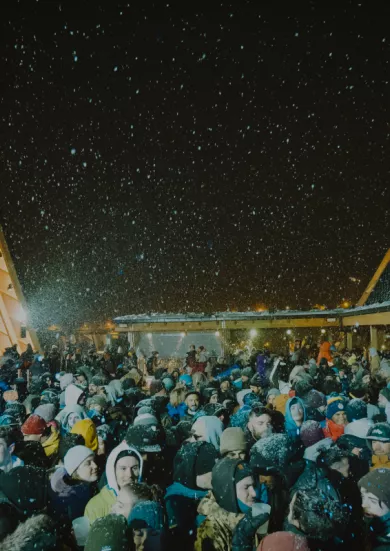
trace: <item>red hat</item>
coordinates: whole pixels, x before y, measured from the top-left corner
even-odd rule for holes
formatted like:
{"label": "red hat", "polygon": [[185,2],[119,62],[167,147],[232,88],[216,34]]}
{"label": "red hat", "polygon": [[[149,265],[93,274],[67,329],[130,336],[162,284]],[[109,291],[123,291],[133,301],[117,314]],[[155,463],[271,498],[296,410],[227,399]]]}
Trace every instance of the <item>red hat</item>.
{"label": "red hat", "polygon": [[31,414],[22,426],[20,431],[25,435],[42,435],[45,430],[47,425],[43,418],[35,414]]}

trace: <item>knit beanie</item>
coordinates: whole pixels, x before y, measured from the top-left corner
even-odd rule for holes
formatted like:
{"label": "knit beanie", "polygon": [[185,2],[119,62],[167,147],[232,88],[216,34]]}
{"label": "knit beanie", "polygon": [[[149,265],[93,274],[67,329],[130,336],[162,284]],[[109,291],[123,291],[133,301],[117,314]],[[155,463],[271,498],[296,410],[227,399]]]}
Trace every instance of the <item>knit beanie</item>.
{"label": "knit beanie", "polygon": [[247,444],[245,439],[245,435],[242,429],[238,427],[230,427],[224,430],[220,438],[220,452],[222,456],[226,455],[228,452],[237,451],[241,451],[245,452],[247,448]]}
{"label": "knit beanie", "polygon": [[328,402],[328,405],[326,411],[326,418],[330,420],[332,419],[333,415],[341,411],[345,411],[345,406],[343,401],[341,397],[337,397],[339,398],[333,398],[331,402]]}
{"label": "knit beanie", "polygon": [[241,376],[245,376],[249,378],[250,380],[253,376],[253,371],[251,367],[247,367],[241,370]]}
{"label": "knit beanie", "polygon": [[129,547],[129,536],[128,532],[127,519],[121,515],[110,514],[102,518],[97,519],[92,525],[83,551],[128,551]]}
{"label": "knit beanie", "polygon": [[84,419],[74,423],[76,424],[72,427],[71,434],[79,434],[84,437],[85,442],[85,446],[94,452],[96,452],[98,448],[98,439],[95,425],[91,419]]}
{"label": "knit beanie", "polygon": [[64,465],[65,469],[70,476],[76,471],[83,461],[89,457],[94,455],[93,451],[85,446],[78,445],[73,447],[69,449],[64,458]]}
{"label": "knit beanie", "polygon": [[379,394],[383,395],[390,403],[390,389],[386,387],[382,389],[381,389],[379,393]]}
{"label": "knit beanie", "polygon": [[54,404],[44,404],[37,407],[34,412],[35,415],[39,415],[42,419],[43,418],[46,423],[53,421],[56,414],[56,408]]}
{"label": "knit beanie", "polygon": [[175,386],[175,383],[171,377],[164,377],[161,381],[163,386],[167,392],[171,392]]}
{"label": "knit beanie", "polygon": [[99,376],[93,376],[91,379],[90,384],[92,384],[98,387],[105,386],[108,382],[106,378]]}
{"label": "knit beanie", "polygon": [[312,420],[308,420],[303,423],[301,427],[300,434],[300,438],[306,449],[311,446],[324,439],[324,434],[319,422]]}
{"label": "knit beanie", "polygon": [[326,399],[325,395],[318,391],[314,389],[311,389],[305,396],[303,401],[304,401],[305,406],[312,408],[317,409],[321,407],[326,406]]}
{"label": "knit beanie", "polygon": [[148,528],[153,531],[158,532],[162,530],[164,525],[163,509],[160,504],[153,501],[146,501],[137,502],[132,509],[128,519],[128,523],[131,529],[144,528]]}
{"label": "knit beanie", "polygon": [[348,420],[351,424],[351,422],[365,418],[367,418],[367,404],[359,399],[355,398],[355,399],[350,400],[346,407],[346,412]]}
{"label": "knit beanie", "polygon": [[150,413],[141,413],[143,414],[138,414],[138,415],[134,420],[133,425],[135,426],[139,425],[148,426],[156,426],[159,424],[158,420],[154,414]]}
{"label": "knit beanie", "polygon": [[38,415],[32,413],[29,417],[21,427],[21,432],[25,435],[42,435],[45,430],[47,426],[44,419]]}
{"label": "knit beanie", "polygon": [[104,395],[95,395],[87,399],[87,407],[89,408],[95,404],[98,405],[104,409],[107,407],[107,401]]}
{"label": "knit beanie", "polygon": [[370,493],[374,494],[380,501],[384,502],[387,507],[390,508],[390,469],[384,468],[382,469],[375,469],[360,479],[358,483],[359,488],[364,488]]}
{"label": "knit beanie", "polygon": [[61,376],[59,380],[60,382],[60,387],[61,391],[64,391],[68,385],[69,386],[73,381],[73,374],[69,373],[65,373],[65,374]]}
{"label": "knit beanie", "polygon": [[205,474],[211,472],[216,463],[219,458],[219,454],[218,453],[213,445],[205,442],[200,446],[196,459],[195,466],[195,472],[196,476]]}
{"label": "knit beanie", "polygon": [[289,532],[275,532],[264,537],[257,549],[257,551],[310,551],[306,538],[296,534]]}
{"label": "knit beanie", "polygon": [[281,393],[278,389],[274,388],[272,388],[267,392],[266,396],[267,400],[270,396],[280,396],[281,394]]}

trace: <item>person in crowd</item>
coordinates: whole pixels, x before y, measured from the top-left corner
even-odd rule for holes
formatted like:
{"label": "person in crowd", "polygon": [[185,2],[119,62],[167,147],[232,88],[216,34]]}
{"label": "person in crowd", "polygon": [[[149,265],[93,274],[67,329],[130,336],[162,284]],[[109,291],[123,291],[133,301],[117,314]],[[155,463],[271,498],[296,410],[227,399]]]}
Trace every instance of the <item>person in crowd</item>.
{"label": "person in crowd", "polygon": [[159,355],[158,351],[153,351],[151,355],[148,359],[146,363],[147,372],[149,376],[153,376],[153,375],[155,371],[158,367],[159,359]]}
{"label": "person in crowd", "polygon": [[285,428],[286,432],[291,438],[295,439],[299,439],[300,430],[303,423],[306,419],[306,412],[305,407],[302,400],[297,397],[293,397],[286,402],[285,417]]}
{"label": "person in crowd", "polygon": [[223,432],[223,424],[220,419],[214,416],[201,416],[194,422],[192,426],[191,437],[190,441],[195,442],[200,441],[204,441],[209,443],[213,445],[218,453],[220,448],[220,439]]}
{"label": "person in crowd", "polygon": [[18,457],[14,455],[15,445],[15,430],[10,427],[0,427],[0,470],[4,472],[8,472],[12,469],[19,466],[23,466],[24,462]]}
{"label": "person in crowd", "polygon": [[326,426],[324,429],[324,433],[325,437],[329,437],[335,442],[338,438],[344,434],[345,427],[347,426],[348,422],[347,416],[345,410],[345,404],[342,397],[338,396],[333,398],[328,401],[328,405],[326,411]]}
{"label": "person in crowd", "polygon": [[316,462],[319,453],[321,449],[330,447],[333,442],[331,438],[325,438],[322,427],[318,421],[308,420],[302,424],[299,436],[305,448],[304,454],[304,458],[308,461]]}
{"label": "person in crowd", "polygon": [[359,480],[358,485],[360,489],[364,514],[368,524],[368,531],[367,531],[370,548],[376,551],[387,551],[390,547],[390,469],[385,468],[376,469],[369,473]]}
{"label": "person in crowd", "polygon": [[99,375],[96,375],[92,377],[90,382],[88,386],[88,394],[90,398],[95,396],[97,395],[101,395],[105,396],[106,392],[104,387],[109,383],[108,379],[104,377]]}
{"label": "person in crowd", "polygon": [[131,533],[127,520],[121,515],[109,514],[93,523],[90,529],[84,549],[84,551],[127,551],[130,549]]}
{"label": "person in crowd", "polygon": [[52,429],[48,427],[44,419],[38,415],[32,413],[22,426],[21,430],[23,437],[23,441],[17,441],[15,444],[15,454],[23,461],[25,465],[30,465],[45,468],[49,467],[45,452],[42,445],[49,437]]}
{"label": "person in crowd", "polygon": [[192,419],[197,412],[198,412],[200,408],[201,398],[200,393],[194,390],[190,390],[192,391],[187,392],[185,396],[185,404],[187,409],[186,412],[185,418]]}
{"label": "person in crowd", "polygon": [[107,459],[105,472],[107,483],[100,492],[87,503],[85,510],[85,515],[89,520],[91,524],[98,518],[108,515],[117,498],[120,489],[132,481],[141,481],[142,477],[143,461],[141,454],[135,448],[131,448],[125,441],[113,449]]}
{"label": "person in crowd", "polygon": [[390,468],[390,425],[387,423],[377,423],[370,428],[366,437],[367,444],[372,453],[370,470],[374,470],[380,468]]}
{"label": "person in crowd", "polygon": [[198,518],[198,506],[202,498],[206,496],[211,487],[211,474],[219,456],[214,446],[204,441],[185,444],[178,452],[174,459],[173,484],[167,488],[164,498],[165,506],[168,518],[169,539],[173,547],[179,543],[183,549],[190,549],[196,537],[197,524],[203,519]]}
{"label": "person in crowd", "polygon": [[94,423],[91,419],[83,419],[74,424],[71,430],[71,434],[79,434],[83,437],[85,442],[85,446],[91,450],[96,453],[98,449],[98,441],[96,425]]}
{"label": "person in crowd", "polygon": [[245,437],[245,433],[241,428],[237,427],[227,427],[222,433],[220,440],[220,453],[222,458],[226,457],[232,459],[240,459],[244,462],[246,459],[248,446]]}
{"label": "person in crowd", "polygon": [[133,508],[128,518],[128,523],[133,535],[133,540],[135,551],[143,551],[148,548],[153,549],[153,551],[161,551],[165,548],[164,541],[164,512],[162,506],[158,503],[146,500],[137,503]]}

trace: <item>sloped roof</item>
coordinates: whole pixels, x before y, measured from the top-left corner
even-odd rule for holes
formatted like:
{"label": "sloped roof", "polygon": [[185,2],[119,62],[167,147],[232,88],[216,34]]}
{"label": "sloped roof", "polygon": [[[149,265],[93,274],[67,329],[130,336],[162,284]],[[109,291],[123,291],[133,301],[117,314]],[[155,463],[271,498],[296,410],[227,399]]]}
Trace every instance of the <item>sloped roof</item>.
{"label": "sloped roof", "polygon": [[389,249],[383,259],[374,275],[357,304],[359,306],[367,305],[367,306],[379,303],[390,301],[390,249]]}

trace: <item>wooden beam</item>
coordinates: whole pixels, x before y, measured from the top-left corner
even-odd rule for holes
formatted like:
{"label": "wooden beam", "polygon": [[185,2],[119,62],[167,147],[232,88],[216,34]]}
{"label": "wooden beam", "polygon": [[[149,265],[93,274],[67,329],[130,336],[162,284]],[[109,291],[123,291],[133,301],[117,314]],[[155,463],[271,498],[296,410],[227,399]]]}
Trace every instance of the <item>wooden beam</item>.
{"label": "wooden beam", "polygon": [[355,325],[367,326],[390,325],[390,312],[380,312],[372,314],[358,314],[354,316],[343,317],[343,326],[357,326]]}
{"label": "wooden beam", "polygon": [[382,261],[371,280],[362,295],[360,299],[357,303],[357,306],[364,306],[367,300],[374,289],[377,283],[390,261],[390,248],[385,255]]}

